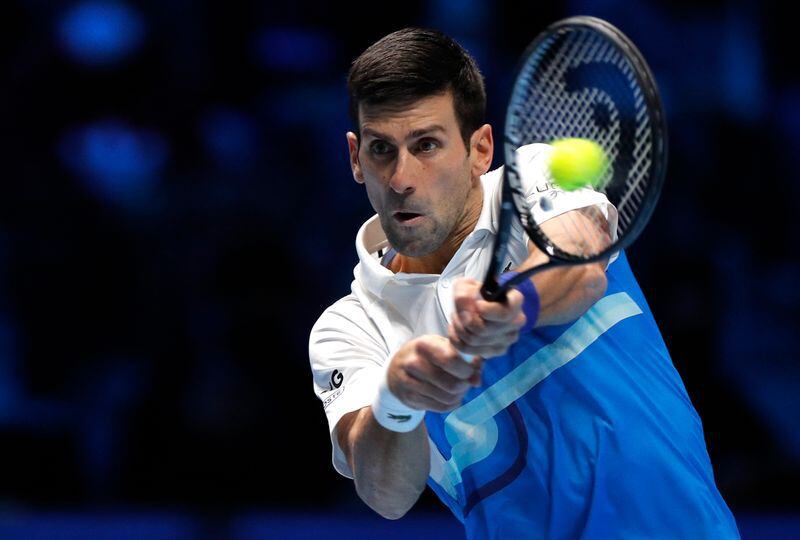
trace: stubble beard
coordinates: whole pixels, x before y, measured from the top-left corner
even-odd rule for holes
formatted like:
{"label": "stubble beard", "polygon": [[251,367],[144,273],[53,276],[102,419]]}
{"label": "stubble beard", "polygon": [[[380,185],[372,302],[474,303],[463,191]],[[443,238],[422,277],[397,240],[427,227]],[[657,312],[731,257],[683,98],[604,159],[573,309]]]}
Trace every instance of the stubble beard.
{"label": "stubble beard", "polygon": [[385,219],[381,219],[384,231],[390,244],[397,252],[410,257],[421,257],[434,252],[441,246],[450,234],[452,227],[445,227],[435,218],[428,216],[429,223],[415,228],[404,228],[390,216]]}
{"label": "stubble beard", "polygon": [[460,200],[437,215],[425,214],[428,222],[421,226],[405,228],[390,215],[381,215],[380,218],[383,229],[391,246],[398,252],[405,256],[420,257],[428,255],[438,250],[449,239],[464,213],[469,195],[468,190]]}

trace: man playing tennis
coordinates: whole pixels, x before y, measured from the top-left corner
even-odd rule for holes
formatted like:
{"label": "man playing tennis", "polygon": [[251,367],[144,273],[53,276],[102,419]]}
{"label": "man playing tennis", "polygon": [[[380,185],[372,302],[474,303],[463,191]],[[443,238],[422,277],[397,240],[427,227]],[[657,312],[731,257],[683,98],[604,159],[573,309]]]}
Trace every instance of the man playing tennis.
{"label": "man playing tennis", "polygon": [[[509,293],[505,302],[484,302],[478,292],[491,255],[500,198],[500,170],[489,172],[494,146],[491,126],[484,123],[485,101],[484,83],[473,59],[453,40],[435,31],[408,29],[390,34],[367,49],[352,65],[348,82],[356,131],[346,134],[353,177],[364,186],[377,215],[361,226],[355,242],[359,258],[351,293],[326,309],[310,333],[310,356],[316,390],[329,420],[335,469],[354,480],[357,493],[375,511],[391,520],[405,515],[428,484],[464,524],[468,538],[739,538],[734,519],[716,488],[700,424],[623,252],[605,262],[547,270]],[[603,194],[587,189],[564,193],[548,182],[544,173],[550,146],[538,144],[519,148],[517,161],[534,215],[548,235],[556,238],[567,219],[587,226],[586,242],[608,245],[616,230],[616,211]],[[547,259],[517,227],[509,244],[508,269],[534,266]]]}

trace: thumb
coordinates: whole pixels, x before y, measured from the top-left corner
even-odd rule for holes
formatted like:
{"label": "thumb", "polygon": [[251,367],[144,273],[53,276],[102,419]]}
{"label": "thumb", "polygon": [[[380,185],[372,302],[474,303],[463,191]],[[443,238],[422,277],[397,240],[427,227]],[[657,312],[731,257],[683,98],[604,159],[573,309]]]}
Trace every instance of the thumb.
{"label": "thumb", "polygon": [[477,312],[477,302],[480,297],[479,293],[480,283],[474,279],[468,278],[459,278],[454,281],[453,292],[454,305],[456,313],[463,312]]}

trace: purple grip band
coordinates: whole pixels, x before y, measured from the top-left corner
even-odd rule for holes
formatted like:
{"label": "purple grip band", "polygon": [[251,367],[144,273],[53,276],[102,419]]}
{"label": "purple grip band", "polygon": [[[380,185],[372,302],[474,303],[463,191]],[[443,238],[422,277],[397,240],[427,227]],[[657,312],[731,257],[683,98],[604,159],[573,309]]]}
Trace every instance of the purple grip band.
{"label": "purple grip band", "polygon": [[[526,317],[526,322],[519,332],[530,332],[534,327],[538,318],[540,307],[540,299],[535,287],[530,279],[525,279],[514,287],[523,294],[523,299],[522,310]],[[503,285],[519,273],[511,271],[503,273],[498,281],[500,285]]]}

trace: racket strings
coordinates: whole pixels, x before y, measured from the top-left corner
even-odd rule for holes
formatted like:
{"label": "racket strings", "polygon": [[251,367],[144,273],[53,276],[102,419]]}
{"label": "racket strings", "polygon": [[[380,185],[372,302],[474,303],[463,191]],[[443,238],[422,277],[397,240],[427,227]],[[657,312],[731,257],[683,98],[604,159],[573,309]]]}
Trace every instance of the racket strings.
{"label": "racket strings", "polygon": [[[588,239],[593,238],[598,227],[602,228],[603,224],[596,220],[591,224],[581,216],[571,213],[566,218],[561,220],[561,234],[554,235],[549,239],[561,250],[583,258],[589,258],[600,251],[596,246],[589,243]],[[587,35],[582,35],[571,44],[565,44],[565,49],[563,54],[549,71],[548,77],[553,77],[553,73],[563,73],[576,55],[584,56],[578,49],[587,48],[586,55],[593,57],[599,57],[606,61],[610,58],[612,51],[608,45],[597,40],[589,40]],[[551,122],[557,129],[575,133],[573,126],[578,125],[589,125],[589,108],[584,106],[580,108],[570,108],[563,110],[559,107],[554,107],[549,110],[550,114],[543,117],[543,122]],[[583,104],[596,102],[608,98],[600,93],[596,88],[591,88],[583,100]],[[529,131],[531,126],[526,124],[522,129]],[[531,94],[526,99],[532,99],[536,96]],[[608,170],[603,176],[607,176]]]}
{"label": "racket strings", "polygon": [[[621,51],[598,33],[580,29],[570,29],[552,36],[540,46],[519,73],[524,84],[516,84],[507,131],[510,137],[518,146],[534,142],[546,142],[567,137],[588,138],[598,143],[607,154],[609,164],[596,189],[605,193],[618,212],[618,234],[622,236],[636,219],[639,209],[647,198],[647,182],[652,167],[653,137],[644,94],[639,86],[634,67]],[[583,241],[609,225],[601,211],[587,219],[586,214],[575,214],[564,220],[560,232],[549,240],[560,249],[575,256],[589,258],[597,252]]]}

